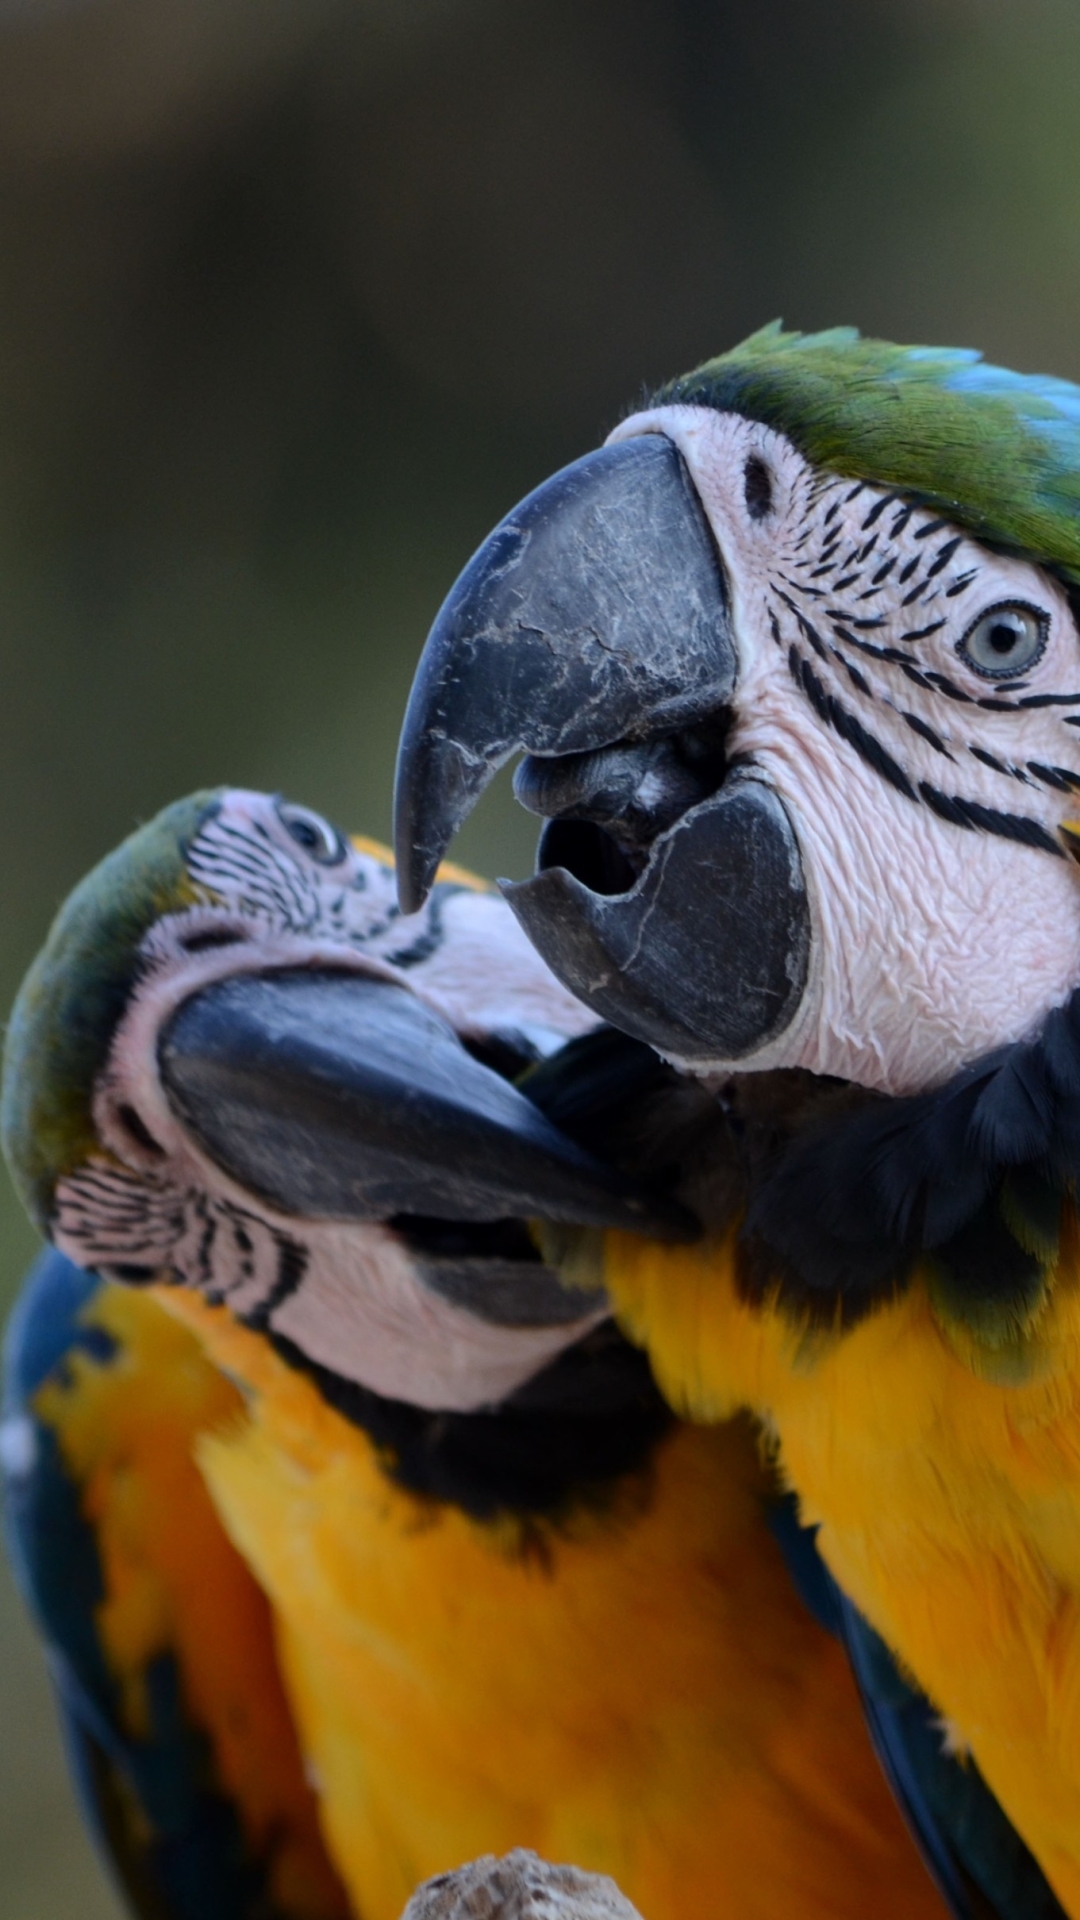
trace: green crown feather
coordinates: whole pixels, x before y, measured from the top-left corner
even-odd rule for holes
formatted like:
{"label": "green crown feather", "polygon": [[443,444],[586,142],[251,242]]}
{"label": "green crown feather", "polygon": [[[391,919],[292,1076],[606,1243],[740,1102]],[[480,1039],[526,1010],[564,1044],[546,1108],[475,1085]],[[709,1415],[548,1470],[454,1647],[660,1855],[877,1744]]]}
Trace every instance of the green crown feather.
{"label": "green crown feather", "polygon": [[812,334],[787,332],[776,322],[661,390],[657,404],[692,403],[743,415],[784,433],[812,464],[919,499],[992,546],[1021,554],[1053,569],[1071,583],[1080,583],[1080,387],[1052,376],[1023,375],[985,363],[974,350],[901,346],[860,336],[852,327]]}
{"label": "green crown feather", "polygon": [[57,1179],[88,1158],[97,1145],[91,1109],[93,1086],[107,1057],[111,1036],[126,1005],[137,968],[139,949],[149,929],[163,915],[194,904],[200,899],[184,864],[189,845],[219,802],[221,790],[206,790],[171,805],[126,840],[82,881],[64,904],[16,999],[6,1038],[0,1099],[0,1136],[15,1185],[34,1221],[45,1228]]}

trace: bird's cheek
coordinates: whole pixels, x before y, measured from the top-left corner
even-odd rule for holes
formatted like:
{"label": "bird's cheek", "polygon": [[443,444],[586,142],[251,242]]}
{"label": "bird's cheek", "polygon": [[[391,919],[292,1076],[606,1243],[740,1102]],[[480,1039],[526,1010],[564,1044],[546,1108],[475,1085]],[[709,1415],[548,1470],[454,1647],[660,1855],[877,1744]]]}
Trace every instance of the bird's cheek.
{"label": "bird's cheek", "polygon": [[857,767],[827,766],[822,756],[807,754],[799,761],[777,754],[786,763],[773,774],[795,823],[812,912],[814,963],[803,1012],[784,1062],[899,1094],[934,1085],[979,1054],[1030,1033],[1080,980],[1080,889],[1068,862],[997,837],[942,823]]}

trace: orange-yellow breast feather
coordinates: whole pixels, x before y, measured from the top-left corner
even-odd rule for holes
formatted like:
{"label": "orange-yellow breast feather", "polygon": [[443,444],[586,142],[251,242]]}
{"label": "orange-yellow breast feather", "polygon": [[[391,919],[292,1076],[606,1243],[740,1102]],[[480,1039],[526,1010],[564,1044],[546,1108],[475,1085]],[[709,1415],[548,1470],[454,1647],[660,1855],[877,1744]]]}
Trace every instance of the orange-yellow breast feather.
{"label": "orange-yellow breast feather", "polygon": [[736,1287],[735,1238],[662,1251],[628,1236],[609,1237],[605,1277],[627,1330],[648,1347],[662,1387],[681,1412],[711,1421],[750,1406],[774,1433],[781,1470],[800,1495],[804,1521],[820,1523],[819,1549],[840,1584],[912,1670],[973,1753],[987,1782],[1023,1835],[1070,1914],[1080,1912],[1080,1235],[1070,1213],[1051,1287],[1028,1337],[1024,1376],[1003,1385],[994,1358],[937,1318],[929,1288],[918,1277],[902,1296],[841,1336],[802,1333],[782,1312],[747,1305]]}

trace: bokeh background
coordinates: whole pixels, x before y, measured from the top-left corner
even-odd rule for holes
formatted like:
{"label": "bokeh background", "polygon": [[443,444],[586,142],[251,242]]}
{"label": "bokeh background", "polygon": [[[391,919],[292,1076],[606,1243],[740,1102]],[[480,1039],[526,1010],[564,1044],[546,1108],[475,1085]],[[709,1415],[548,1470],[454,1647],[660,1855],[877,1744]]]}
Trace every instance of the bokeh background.
{"label": "bokeh background", "polygon": [[[386,836],[396,729],[416,655],[442,593],[493,520],[550,470],[594,444],[641,392],[776,315],[805,328],[847,321],[896,339],[977,345],[1006,363],[1080,377],[1080,8],[1066,0],[588,0],[0,0],[0,999],[6,1006],[60,899],[85,868],[158,806],[196,785],[223,780],[285,790],[353,827]],[[4,1920],[116,1920],[119,1909],[83,1840],[63,1776],[41,1660],[5,1574],[0,1592],[0,1913]],[[458,849],[483,871],[527,872],[534,836],[503,790],[486,802]],[[5,1186],[0,1205],[0,1296],[9,1303],[34,1242]]]}

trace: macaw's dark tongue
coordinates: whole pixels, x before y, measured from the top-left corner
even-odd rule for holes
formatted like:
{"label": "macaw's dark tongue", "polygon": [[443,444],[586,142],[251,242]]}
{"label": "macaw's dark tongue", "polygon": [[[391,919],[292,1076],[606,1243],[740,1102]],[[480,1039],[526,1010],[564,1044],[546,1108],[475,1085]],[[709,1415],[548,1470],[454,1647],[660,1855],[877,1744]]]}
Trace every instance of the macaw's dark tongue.
{"label": "macaw's dark tongue", "polygon": [[735,1063],[759,1051],[789,1025],[802,999],[809,970],[810,916],[796,833],[783,800],[754,768],[726,753],[737,691],[737,663],[723,562],[682,458],[668,440],[651,434],[590,454],[536,491],[496,529],[454,586],[429,637],[406,715],[398,766],[396,821],[399,890],[409,912],[421,903],[452,835],[501,764],[525,749],[515,786],[520,801],[546,819],[535,879],[502,889],[537,950],[571,990],[609,1021],[679,1059]]}
{"label": "macaw's dark tongue", "polygon": [[731,715],[724,709],[706,725],[639,742],[618,744],[598,751],[546,759],[530,755],[516,769],[513,792],[521,804],[550,823],[543,837],[538,867],[566,864],[584,881],[587,877],[572,860],[562,861],[562,850],[575,847],[581,837],[565,832],[567,826],[589,822],[626,855],[622,885],[598,885],[596,891],[622,892],[644,866],[652,843],[690,809],[719,788],[728,770],[726,741]]}

